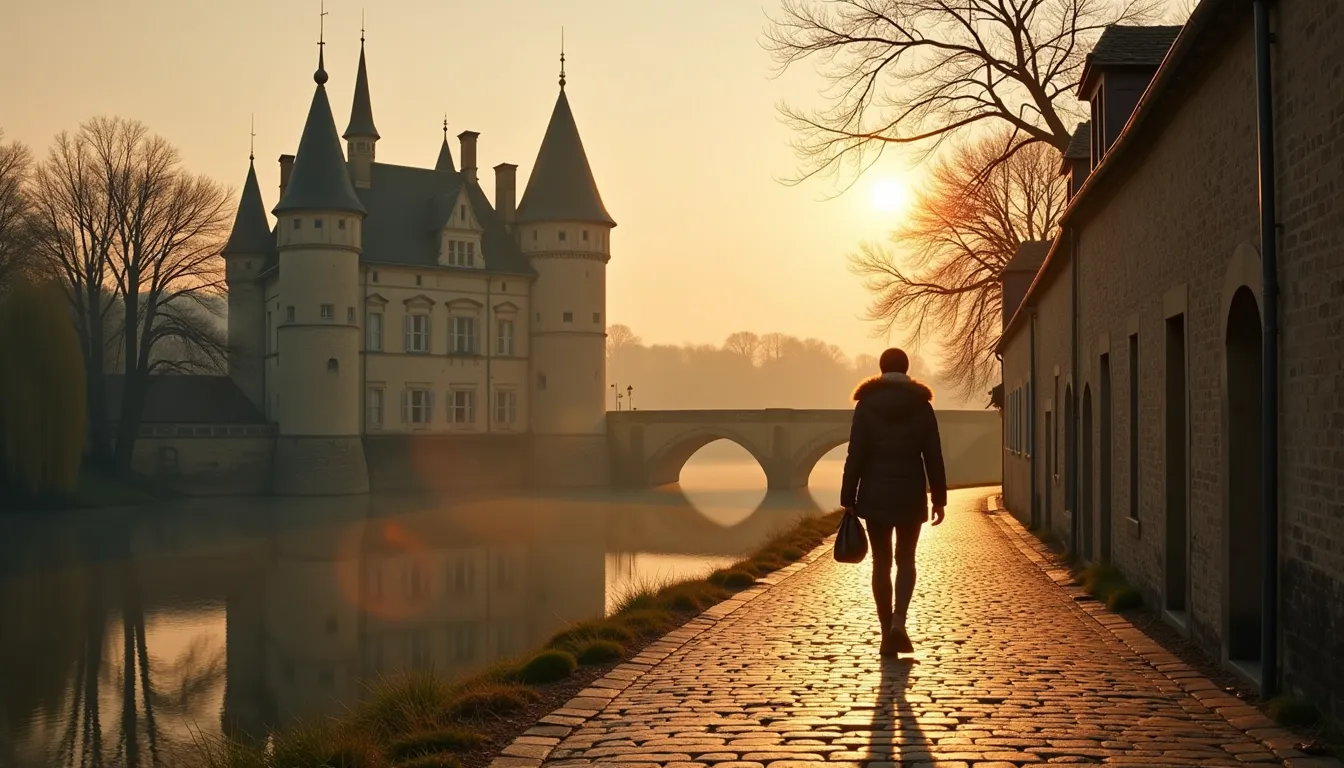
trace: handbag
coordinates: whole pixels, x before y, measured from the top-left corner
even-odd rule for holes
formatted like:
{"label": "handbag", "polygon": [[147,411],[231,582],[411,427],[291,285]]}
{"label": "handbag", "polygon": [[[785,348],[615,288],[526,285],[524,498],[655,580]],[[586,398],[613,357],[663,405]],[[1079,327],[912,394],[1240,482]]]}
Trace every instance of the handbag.
{"label": "handbag", "polygon": [[868,549],[868,544],[863,526],[858,517],[852,511],[846,511],[840,522],[834,546],[834,559],[839,562],[848,563],[860,563],[865,559]]}

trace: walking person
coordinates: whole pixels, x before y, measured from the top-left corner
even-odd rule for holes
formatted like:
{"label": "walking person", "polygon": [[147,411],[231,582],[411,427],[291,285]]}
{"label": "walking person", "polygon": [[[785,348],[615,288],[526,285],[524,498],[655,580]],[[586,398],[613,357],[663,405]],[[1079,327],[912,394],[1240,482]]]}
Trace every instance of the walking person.
{"label": "walking person", "polygon": [[[879,360],[880,374],[861,382],[852,395],[855,405],[841,491],[841,505],[865,521],[873,559],[872,587],[881,628],[881,653],[884,657],[914,651],[905,624],[916,581],[915,555],[922,525],[930,519],[928,498],[932,497],[932,525],[939,525],[945,517],[947,484],[938,425],[932,405],[933,394],[929,387],[908,376],[909,358],[899,347],[885,350]],[[897,569],[893,591],[893,561]]]}

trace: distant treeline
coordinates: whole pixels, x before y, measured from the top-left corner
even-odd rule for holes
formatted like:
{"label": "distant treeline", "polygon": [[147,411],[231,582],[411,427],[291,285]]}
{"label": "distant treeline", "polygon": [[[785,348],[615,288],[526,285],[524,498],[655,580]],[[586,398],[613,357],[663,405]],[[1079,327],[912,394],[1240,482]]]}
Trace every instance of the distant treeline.
{"label": "distant treeline", "polygon": [[[862,354],[850,360],[837,346],[814,339],[800,339],[782,334],[741,332],[730,335],[722,345],[647,345],[626,326],[613,324],[608,330],[607,378],[609,388],[609,407],[615,408],[617,392],[621,395],[620,409],[635,409],[784,408],[852,408],[850,396],[859,380],[878,372],[876,356]],[[921,358],[912,354],[912,374],[934,388],[936,405],[941,408],[982,407],[955,399],[951,388],[943,387]]]}

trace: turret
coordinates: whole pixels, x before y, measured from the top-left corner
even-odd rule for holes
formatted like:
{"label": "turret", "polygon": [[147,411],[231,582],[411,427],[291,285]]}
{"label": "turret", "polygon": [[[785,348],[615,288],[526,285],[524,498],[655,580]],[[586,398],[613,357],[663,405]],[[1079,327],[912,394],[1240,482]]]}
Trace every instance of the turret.
{"label": "turret", "polygon": [[443,123],[443,139],[435,166],[435,171],[454,173],[456,170],[452,153],[448,138],[448,125],[446,117]]}
{"label": "turret", "polygon": [[327,76],[321,57],[314,79],[317,84],[288,182],[274,212],[277,218],[279,277],[278,360],[275,410],[279,427],[275,463],[275,491],[284,494],[330,494],[367,492],[368,479],[360,435],[360,324],[362,297],[358,279],[364,209],[347,172],[325,87]]}
{"label": "turret", "polygon": [[228,375],[252,402],[265,413],[264,388],[265,327],[263,322],[264,294],[258,278],[275,251],[275,240],[264,208],[254,165],[254,155],[250,155],[248,172],[231,234],[222,252],[226,265],[226,280],[228,288]]}
{"label": "turret", "polygon": [[515,235],[537,274],[532,296],[532,408],[530,421],[534,447],[533,478],[542,483],[599,484],[607,480],[605,354],[605,270],[609,257],[609,235],[615,224],[601,200],[565,90],[564,57],[562,52],[559,95],[515,218]]}
{"label": "turret", "polygon": [[371,183],[372,168],[376,155],[376,144],[380,137],[375,126],[372,113],[364,47],[364,36],[361,32],[361,46],[350,120],[343,137],[347,142],[350,175],[356,187],[369,187]]}

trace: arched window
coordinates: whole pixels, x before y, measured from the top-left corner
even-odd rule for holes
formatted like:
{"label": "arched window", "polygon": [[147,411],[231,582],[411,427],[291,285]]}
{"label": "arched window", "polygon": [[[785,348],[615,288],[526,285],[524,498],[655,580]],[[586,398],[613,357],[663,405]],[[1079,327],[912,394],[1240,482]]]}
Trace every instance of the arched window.
{"label": "arched window", "polygon": [[327,362],[327,371],[330,373],[339,373],[339,364],[336,358],[330,358]]}

